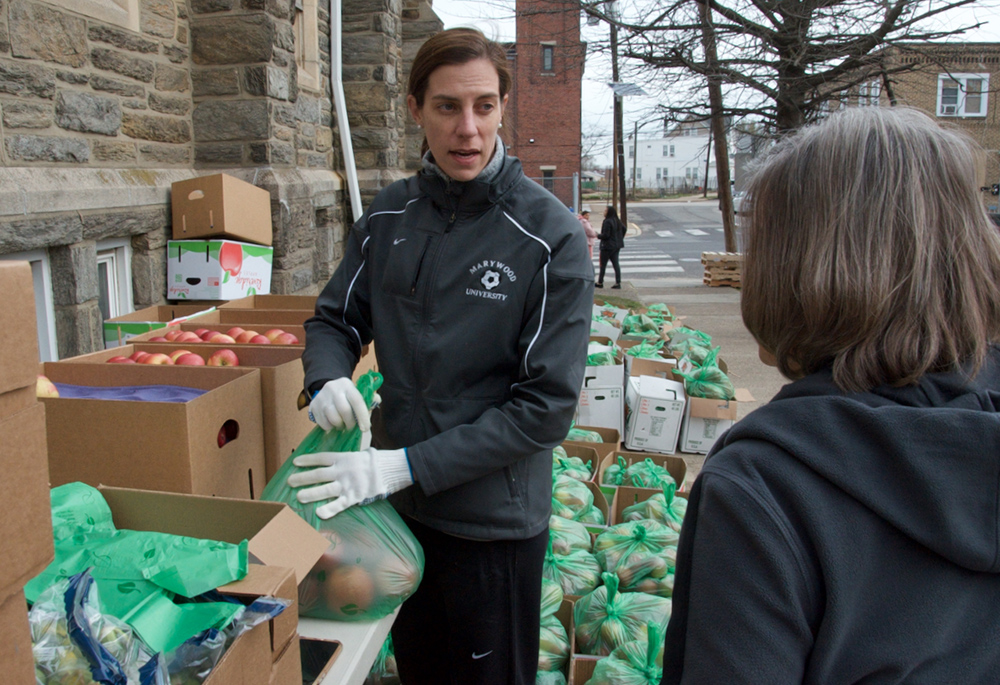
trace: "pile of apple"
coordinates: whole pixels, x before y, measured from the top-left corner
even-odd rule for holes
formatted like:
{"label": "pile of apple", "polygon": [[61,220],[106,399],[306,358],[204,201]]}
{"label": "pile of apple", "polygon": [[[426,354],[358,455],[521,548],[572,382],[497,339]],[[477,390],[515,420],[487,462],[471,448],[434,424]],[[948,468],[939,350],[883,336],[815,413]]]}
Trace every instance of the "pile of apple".
{"label": "pile of apple", "polygon": [[193,331],[184,331],[172,330],[167,332],[162,336],[153,337],[147,341],[151,342],[199,343],[204,342],[215,344],[274,344],[295,345],[299,344],[299,339],[294,335],[279,328],[269,329],[263,334],[236,326],[231,328],[225,333],[215,330],[204,328],[200,328]]}
{"label": "pile of apple", "polygon": [[220,367],[239,366],[239,358],[232,349],[219,349],[206,359],[199,355],[184,349],[175,350],[169,353],[151,353],[143,351],[137,351],[128,357],[122,356],[115,356],[108,359],[106,363],[165,365],[196,366],[216,366]]}

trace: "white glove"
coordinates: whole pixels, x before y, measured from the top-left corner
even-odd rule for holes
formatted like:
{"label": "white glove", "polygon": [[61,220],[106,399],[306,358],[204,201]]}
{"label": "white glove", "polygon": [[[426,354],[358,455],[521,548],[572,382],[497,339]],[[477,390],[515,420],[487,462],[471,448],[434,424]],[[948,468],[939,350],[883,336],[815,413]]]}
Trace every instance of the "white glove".
{"label": "white glove", "polygon": [[309,417],[325,431],[333,429],[352,429],[356,423],[363,432],[369,432],[371,427],[369,410],[366,402],[352,380],[346,376],[327,382],[313,398],[309,406]]}
{"label": "white glove", "polygon": [[405,449],[389,450],[379,450],[370,448],[359,452],[320,452],[297,457],[292,461],[296,467],[318,467],[291,475],[287,479],[288,486],[294,488],[310,485],[316,486],[297,492],[297,499],[301,504],[333,499],[315,510],[320,519],[327,519],[356,504],[368,504],[413,484],[413,479]]}

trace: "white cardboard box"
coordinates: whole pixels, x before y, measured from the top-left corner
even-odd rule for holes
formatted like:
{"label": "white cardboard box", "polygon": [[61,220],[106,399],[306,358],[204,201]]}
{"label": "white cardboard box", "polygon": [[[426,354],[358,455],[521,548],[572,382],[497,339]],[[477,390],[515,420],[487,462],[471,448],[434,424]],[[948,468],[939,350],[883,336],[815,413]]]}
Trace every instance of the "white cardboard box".
{"label": "white cardboard box", "polygon": [[170,240],[167,245],[168,260],[167,273],[167,300],[231,300],[257,294],[270,293],[273,252],[272,247],[227,240]]}
{"label": "white cardboard box", "polygon": [[623,395],[623,387],[584,387],[581,391],[575,423],[579,425],[616,429],[620,435],[623,431],[623,416],[624,412]]}
{"label": "white cardboard box", "polygon": [[590,336],[604,336],[613,341],[617,341],[621,334],[620,326],[615,326],[610,320],[605,317],[600,320],[591,320],[591,327]]}
{"label": "white cardboard box", "polygon": [[680,442],[681,450],[685,452],[707,454],[721,435],[736,422],[739,402],[753,401],[753,398],[746,389],[737,389],[733,400],[717,400],[704,398],[688,397],[681,429]]}
{"label": "white cardboard box", "polygon": [[679,382],[652,376],[629,377],[626,389],[626,401],[625,448],[631,450],[648,451],[672,454],[676,452],[679,434],[686,403],[683,385]]}
{"label": "white cardboard box", "polygon": [[[587,388],[604,387],[615,387],[620,388],[624,387],[625,370],[624,361],[622,352],[616,348],[614,365],[586,365],[583,385]],[[592,339],[591,343],[603,344],[603,341],[596,341]]]}

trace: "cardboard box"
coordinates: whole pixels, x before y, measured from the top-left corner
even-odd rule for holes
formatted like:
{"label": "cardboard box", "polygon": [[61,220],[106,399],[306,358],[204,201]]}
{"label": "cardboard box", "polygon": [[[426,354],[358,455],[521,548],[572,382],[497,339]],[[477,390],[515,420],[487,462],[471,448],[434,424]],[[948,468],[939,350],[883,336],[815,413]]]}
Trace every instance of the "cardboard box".
{"label": "cardboard box", "polygon": [[106,320],[103,324],[103,331],[106,349],[124,344],[126,340],[148,332],[165,328],[213,312],[215,307],[211,306],[189,304],[191,305],[161,305],[149,307]]}
{"label": "cardboard box", "polygon": [[626,379],[630,377],[651,376],[673,380],[679,380],[673,373],[676,368],[677,361],[674,357],[653,359],[649,358],[636,358],[625,354]]}
{"label": "cardboard box", "polygon": [[736,389],[734,400],[717,400],[705,398],[688,397],[680,434],[680,449],[685,452],[707,454],[721,435],[737,421],[738,402],[754,401],[752,396],[746,389]]}
{"label": "cardboard box", "polygon": [[314,315],[314,310],[309,309],[289,310],[285,309],[263,310],[243,308],[225,309],[219,307],[212,315],[199,320],[199,323],[224,325],[228,328],[237,325],[244,328],[257,327],[282,327],[286,325],[301,326],[308,319]]}
{"label": "cardboard box", "polygon": [[167,242],[167,299],[174,300],[196,299],[213,300],[228,300],[256,294],[266,294],[270,292],[273,255],[273,248],[254,244],[227,240],[185,240]]}
{"label": "cardboard box", "polygon": [[592,444],[563,442],[561,446],[566,452],[568,457],[577,457],[585,464],[589,464],[592,480],[600,466],[602,457]]}
{"label": "cardboard box", "polygon": [[327,675],[344,650],[342,643],[336,640],[323,639],[314,637],[300,637],[300,644],[302,684],[319,685],[325,681]]}
{"label": "cardboard box", "polygon": [[676,451],[681,424],[686,404],[683,384],[676,381],[652,376],[629,377],[626,390],[625,447],[630,450],[638,450],[672,454]]}
{"label": "cardboard box", "polygon": [[571,656],[569,674],[567,681],[567,685],[585,685],[592,677],[597,664],[603,657],[577,654],[573,653]]}
{"label": "cardboard box", "polygon": [[172,212],[172,237],[176,240],[223,237],[265,245],[272,245],[271,197],[268,191],[226,174],[219,173],[175,182],[171,188]]}
{"label": "cardboard box", "polygon": [[231,300],[219,306],[223,309],[293,310],[304,310],[315,311],[317,296],[313,295],[252,295],[244,298]]}
{"label": "cardboard box", "polygon": [[[295,335],[299,342],[296,347],[301,348],[305,340],[305,328],[300,325],[288,325],[288,324],[273,326],[269,324],[225,324],[198,319],[190,323],[182,323],[175,325],[141,334],[130,339],[130,343],[150,342],[152,338],[165,336],[168,332],[176,330],[193,332],[204,329],[226,333],[236,326],[262,334],[273,328],[279,328],[284,331]],[[256,343],[234,343],[230,345],[248,345],[257,346]],[[195,345],[202,343],[184,343]],[[289,347],[287,344],[281,347]]]}
{"label": "cardboard box", "polygon": [[[64,360],[73,363],[106,363],[111,357],[120,355],[127,356],[136,351],[168,353],[184,349],[207,359],[217,350],[232,349],[239,359],[241,369],[260,369],[261,408],[263,422],[265,477],[268,481],[315,425],[308,418],[308,413],[297,409],[297,400],[304,383],[304,371],[301,360],[303,347],[286,345],[219,345],[207,343],[150,343],[135,342],[121,348],[101,351]],[[205,370],[210,374],[223,367],[190,367]],[[170,369],[185,369],[189,367],[166,367]]]}
{"label": "cardboard box", "polygon": [[629,314],[629,309],[618,308],[606,303],[599,304],[595,302],[592,310],[593,314],[607,318],[613,319],[620,323],[624,321],[625,317]]}
{"label": "cardboard box", "polygon": [[213,669],[203,685],[268,685],[272,665],[269,647],[269,636],[267,624],[263,622],[242,635],[231,644]]}
{"label": "cardboard box", "polygon": [[620,387],[596,387],[592,388],[584,387],[581,392],[575,419],[576,424],[602,427],[615,430],[620,434],[624,432],[624,389]]}
{"label": "cardboard box", "polygon": [[[662,492],[661,490],[646,488],[640,488],[629,486],[620,486],[615,489],[614,498],[610,507],[611,525],[616,525],[623,522],[623,513],[626,508],[645,501],[654,495]],[[688,499],[688,493],[677,491],[674,496]]]}
{"label": "cardboard box", "polygon": [[27,603],[22,590],[18,588],[16,592],[0,602],[0,664],[2,664],[4,682],[22,684],[35,683],[35,667],[32,649],[32,640],[28,617]]}
{"label": "cardboard box", "polygon": [[303,685],[300,642],[297,633],[285,647],[283,651],[272,664],[269,680],[269,685]]}
{"label": "cardboard box", "polygon": [[592,336],[606,337],[613,341],[617,341],[621,335],[621,331],[620,324],[613,319],[602,318],[601,320],[592,320],[590,334]]}
{"label": "cardboard box", "polygon": [[[641,462],[648,458],[668,471],[675,481],[679,490],[684,487],[687,471],[687,465],[683,458],[666,454],[623,451],[619,450],[610,454],[603,459],[597,473],[595,480],[609,503],[613,504],[618,486],[604,485],[604,474],[607,468],[613,464],[617,464],[620,456],[627,467],[635,463]],[[650,493],[658,492],[658,489],[637,488]]]}
{"label": "cardboard box", "polygon": [[52,382],[86,386],[129,386],[167,384],[206,390],[201,396],[184,403],[120,401],[62,398],[44,398],[51,484],[55,485],[75,481],[199,494],[247,498],[257,497],[265,484],[260,370],[235,367],[221,368],[207,372],[199,367],[49,362],[42,367]]}
{"label": "cardboard box", "polygon": [[578,441],[568,440],[563,441],[562,446],[573,446],[588,447],[597,451],[599,463],[608,454],[616,450],[620,449],[620,435],[617,429],[593,426],[577,425],[576,427],[583,430],[593,431],[599,433],[602,438],[601,442]]}
{"label": "cardboard box", "polygon": [[227,585],[221,590],[224,594],[235,597],[246,603],[252,602],[255,597],[270,596],[293,601],[287,609],[269,622],[269,648],[272,654],[272,662],[277,660],[293,640],[297,643],[298,611],[298,596],[297,579],[294,569],[278,566],[250,564],[245,578]]}
{"label": "cardboard box", "polygon": [[[4,303],[0,310],[0,395],[27,387],[35,388],[39,359],[39,353],[32,271],[28,262],[0,260],[0,297]],[[19,405],[18,410],[27,408]]]}
{"label": "cardboard box", "polygon": [[0,567],[0,602],[13,594],[20,593],[24,585],[51,562],[54,554],[46,444],[45,407],[37,403],[28,409],[0,420],[0,443],[4,452],[4,472],[0,482],[0,500],[4,507],[4,514],[0,519],[0,549],[3,549],[4,560]]}

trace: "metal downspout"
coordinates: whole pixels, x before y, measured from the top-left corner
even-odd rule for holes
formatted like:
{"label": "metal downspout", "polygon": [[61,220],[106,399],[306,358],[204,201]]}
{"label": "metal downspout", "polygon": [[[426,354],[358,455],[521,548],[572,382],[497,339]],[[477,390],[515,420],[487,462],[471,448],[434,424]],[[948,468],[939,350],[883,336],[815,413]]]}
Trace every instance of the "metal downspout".
{"label": "metal downspout", "polygon": [[330,76],[332,97],[334,102],[337,120],[339,126],[341,143],[354,222],[359,220],[363,212],[358,178],[351,137],[342,79],[342,13],[341,0],[330,0],[330,31],[331,49],[330,53],[331,65]]}

